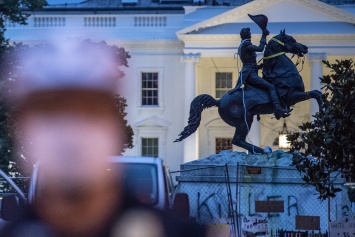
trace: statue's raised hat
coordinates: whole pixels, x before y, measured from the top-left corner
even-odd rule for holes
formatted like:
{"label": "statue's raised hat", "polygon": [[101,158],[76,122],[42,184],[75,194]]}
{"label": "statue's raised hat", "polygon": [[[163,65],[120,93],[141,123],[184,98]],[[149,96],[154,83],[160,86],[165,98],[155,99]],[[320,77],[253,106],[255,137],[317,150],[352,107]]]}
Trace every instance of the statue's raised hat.
{"label": "statue's raised hat", "polygon": [[248,14],[249,17],[263,30],[265,30],[267,27],[268,22],[268,18],[264,15],[261,14],[257,15],[252,15]]}

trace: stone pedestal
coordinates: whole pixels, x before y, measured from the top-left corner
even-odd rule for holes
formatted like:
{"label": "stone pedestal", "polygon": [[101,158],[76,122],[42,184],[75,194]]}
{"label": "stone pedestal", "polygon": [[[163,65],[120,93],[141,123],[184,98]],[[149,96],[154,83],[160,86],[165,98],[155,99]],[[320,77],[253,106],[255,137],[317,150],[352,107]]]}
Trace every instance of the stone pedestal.
{"label": "stone pedestal", "polygon": [[[323,232],[328,229],[328,216],[332,220],[345,219],[347,214],[353,217],[346,187],[342,185],[346,180],[339,178],[334,181],[335,186],[343,188],[342,192],[337,193],[337,197],[330,199],[330,205],[325,201],[321,202],[314,187],[306,186],[300,173],[292,166],[292,155],[279,150],[267,155],[248,155],[242,152],[223,151],[219,154],[210,156],[206,158],[185,163],[181,165],[181,171],[176,178],[178,182],[177,192],[188,193],[190,204],[190,215],[199,222],[208,224],[227,223],[235,223],[240,232],[241,222],[245,216],[259,216],[268,220],[269,232],[281,229],[294,230],[296,216],[320,216],[320,227]],[[280,201],[283,205],[283,212],[257,212],[256,207],[256,201]],[[341,210],[345,207],[349,212],[345,215]]]}

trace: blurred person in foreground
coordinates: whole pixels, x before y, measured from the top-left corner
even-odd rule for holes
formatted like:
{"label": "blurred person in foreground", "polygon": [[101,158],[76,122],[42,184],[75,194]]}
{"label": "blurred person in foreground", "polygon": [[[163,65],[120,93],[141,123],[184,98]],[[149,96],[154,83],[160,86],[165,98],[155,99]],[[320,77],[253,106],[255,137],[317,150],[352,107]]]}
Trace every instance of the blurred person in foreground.
{"label": "blurred person in foreground", "polygon": [[67,42],[59,47],[49,47],[30,55],[20,55],[26,58],[26,64],[21,67],[18,80],[9,101],[16,104],[19,108],[16,118],[20,133],[14,134],[19,146],[25,145],[26,151],[26,158],[33,163],[39,162],[42,176],[42,185],[35,201],[26,207],[24,212],[18,220],[7,224],[0,232],[0,236],[7,237],[45,237],[49,236],[60,237],[101,237],[105,236],[130,237],[146,236],[150,237],[181,236],[206,236],[206,231],[203,226],[192,224],[176,218],[163,212],[145,207],[127,198],[120,182],[119,172],[109,172],[109,157],[118,154],[120,141],[114,102],[115,81],[113,77],[115,66],[108,55],[96,48],[88,48],[77,42]]}

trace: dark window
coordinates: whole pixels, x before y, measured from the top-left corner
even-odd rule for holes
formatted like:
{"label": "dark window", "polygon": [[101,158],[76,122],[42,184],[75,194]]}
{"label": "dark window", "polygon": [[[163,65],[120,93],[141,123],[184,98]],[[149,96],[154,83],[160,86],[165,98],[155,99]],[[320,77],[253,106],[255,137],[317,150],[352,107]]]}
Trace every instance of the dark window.
{"label": "dark window", "polygon": [[215,81],[216,79],[216,96],[217,98],[221,98],[225,93],[232,89],[232,81],[233,75],[232,77],[232,72],[218,72],[217,71]]}
{"label": "dark window", "polygon": [[232,151],[233,147],[232,146],[232,138],[216,138],[216,154],[217,154],[222,151],[224,150],[228,150]]}
{"label": "dark window", "polygon": [[142,76],[142,105],[158,105],[158,73],[154,72],[145,72],[141,74]]}
{"label": "dark window", "polygon": [[122,176],[124,180],[125,189],[128,193],[130,195],[134,197],[139,201],[145,204],[152,205],[157,204],[158,200],[158,189],[157,170],[155,165],[145,164],[127,163],[123,163],[124,170],[120,171]]}
{"label": "dark window", "polygon": [[159,156],[158,151],[158,138],[142,138],[142,156],[146,156],[157,157]]}

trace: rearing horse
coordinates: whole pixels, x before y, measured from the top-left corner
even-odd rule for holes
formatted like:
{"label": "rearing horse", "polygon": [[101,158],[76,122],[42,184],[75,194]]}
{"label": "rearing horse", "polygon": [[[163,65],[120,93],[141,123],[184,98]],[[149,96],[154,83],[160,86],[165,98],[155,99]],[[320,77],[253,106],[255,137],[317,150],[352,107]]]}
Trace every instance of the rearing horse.
{"label": "rearing horse", "polygon": [[[264,149],[253,145],[245,141],[250,129],[255,115],[264,114],[272,114],[276,112],[270,100],[267,91],[245,84],[244,88],[240,88],[233,93],[227,93],[219,100],[214,99],[213,97],[207,94],[203,94],[196,97],[191,103],[188,124],[174,142],[179,142],[186,138],[195,132],[199,126],[201,118],[202,111],[207,108],[217,106],[219,114],[227,124],[236,128],[232,143],[237,146],[247,149],[250,153],[264,153]],[[291,106],[299,102],[313,98],[317,100],[319,106],[321,109],[322,102],[321,97],[322,93],[317,90],[305,92],[304,84],[300,75],[295,65],[285,54],[290,53],[303,57],[308,52],[308,48],[304,45],[298,42],[291,36],[285,34],[285,29],[269,41],[264,51],[263,66],[263,78],[276,86],[281,101],[287,106]]]}

